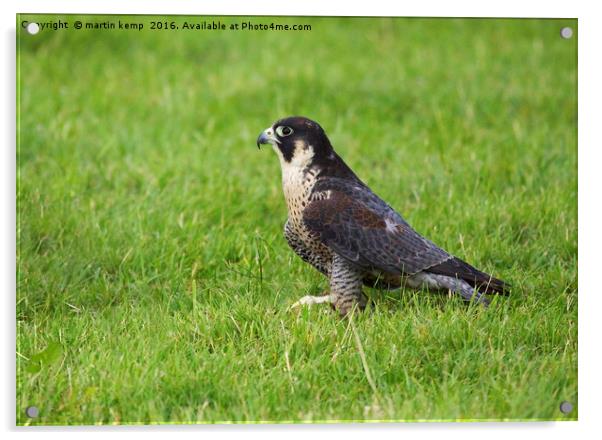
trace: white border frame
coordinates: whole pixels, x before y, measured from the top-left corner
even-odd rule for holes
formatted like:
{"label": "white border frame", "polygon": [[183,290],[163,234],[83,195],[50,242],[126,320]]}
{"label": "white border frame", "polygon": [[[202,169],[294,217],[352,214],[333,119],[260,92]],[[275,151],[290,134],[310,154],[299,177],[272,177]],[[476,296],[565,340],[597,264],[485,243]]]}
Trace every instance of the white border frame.
{"label": "white border frame", "polygon": [[[17,434],[28,436],[41,434],[50,439],[83,434],[98,436],[124,436],[139,432],[146,436],[161,438],[169,431],[197,438],[209,434],[276,438],[283,435],[299,438],[309,435],[338,435],[363,437],[372,433],[391,438],[406,434],[437,438],[482,439],[485,434],[489,440],[515,435],[544,436],[548,439],[587,436],[602,431],[596,422],[602,388],[598,367],[600,359],[600,319],[597,315],[602,303],[602,292],[597,286],[597,255],[602,247],[599,223],[601,178],[600,150],[602,146],[600,116],[596,111],[602,99],[600,86],[602,73],[599,51],[601,40],[600,16],[590,0],[530,2],[511,0],[496,3],[464,0],[446,1],[428,1],[393,4],[390,0],[344,1],[306,0],[289,4],[281,0],[258,1],[230,0],[208,4],[183,0],[162,1],[90,0],[85,2],[37,0],[25,0],[20,2],[2,2],[2,94],[5,98],[0,119],[4,144],[1,161],[2,189],[0,196],[3,209],[0,248],[4,307],[3,332],[0,368],[4,391],[0,401],[1,429],[11,437]],[[579,92],[578,96],[579,124],[579,326],[579,422],[471,423],[313,425],[215,425],[128,427],[71,427],[67,428],[15,427],[15,249],[15,199],[16,181],[15,142],[16,136],[15,81],[15,14],[20,13],[76,13],[234,15],[292,15],[490,17],[579,18]]]}

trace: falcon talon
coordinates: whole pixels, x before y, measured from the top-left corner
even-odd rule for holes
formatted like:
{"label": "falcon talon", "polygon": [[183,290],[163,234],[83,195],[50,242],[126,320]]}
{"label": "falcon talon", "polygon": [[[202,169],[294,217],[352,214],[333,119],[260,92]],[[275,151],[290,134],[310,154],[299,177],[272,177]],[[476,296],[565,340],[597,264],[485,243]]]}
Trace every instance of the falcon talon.
{"label": "falcon talon", "polygon": [[282,174],[282,186],[289,216],[284,226],[284,235],[289,245],[302,260],[310,264],[329,279],[331,295],[303,297],[290,307],[328,302],[343,316],[355,308],[366,309],[367,300],[362,291],[363,286],[394,289],[407,285],[411,288],[453,292],[467,302],[476,302],[485,306],[490,302],[484,294],[508,294],[508,285],[445,251],[416,232],[397,212],[381,199],[351,170],[334,150],[322,127],[316,121],[297,116],[280,119],[257,137],[257,145],[270,144],[279,158]]}

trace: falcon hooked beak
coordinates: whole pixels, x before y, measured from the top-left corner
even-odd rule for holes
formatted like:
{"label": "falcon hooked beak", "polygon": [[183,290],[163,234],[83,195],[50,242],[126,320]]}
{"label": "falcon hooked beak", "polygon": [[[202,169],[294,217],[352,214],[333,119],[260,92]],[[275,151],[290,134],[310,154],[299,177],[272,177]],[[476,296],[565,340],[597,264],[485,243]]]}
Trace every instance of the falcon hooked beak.
{"label": "falcon hooked beak", "polygon": [[276,137],[276,136],[272,127],[269,127],[261,133],[257,139],[257,146],[259,150],[261,144],[266,144],[271,143],[269,144],[275,145],[281,141]]}

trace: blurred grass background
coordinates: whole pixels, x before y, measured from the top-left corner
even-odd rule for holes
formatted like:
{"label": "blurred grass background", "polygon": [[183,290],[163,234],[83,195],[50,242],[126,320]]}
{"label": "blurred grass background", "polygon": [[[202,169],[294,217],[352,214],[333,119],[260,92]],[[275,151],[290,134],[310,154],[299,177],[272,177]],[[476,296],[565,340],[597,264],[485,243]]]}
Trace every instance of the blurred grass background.
{"label": "blurred grass background", "polygon": [[[577,407],[567,417],[558,410],[563,399],[577,405],[577,227],[576,38],[562,40],[559,30],[566,25],[577,31],[577,20],[470,19],[215,18],[227,24],[243,22],[312,24],[312,31],[216,31],[150,30],[150,21],[203,22],[212,17],[26,16],[18,16],[18,161],[17,424],[58,424],[267,421],[576,419]],[[514,285],[512,297],[497,299],[487,311],[426,292],[368,292],[376,304],[374,310],[349,322],[338,320],[327,306],[293,313],[286,310],[298,297],[325,289],[328,282],[294,255],[281,235],[286,211],[281,191],[279,163],[272,151],[255,149],[256,135],[277,119],[295,113],[320,121],[338,152],[366,183],[400,212],[420,232],[448,250]],[[32,37],[21,26],[22,21],[143,22],[144,30],[44,30]],[[32,404],[40,408],[40,418],[28,419],[23,410]]]}

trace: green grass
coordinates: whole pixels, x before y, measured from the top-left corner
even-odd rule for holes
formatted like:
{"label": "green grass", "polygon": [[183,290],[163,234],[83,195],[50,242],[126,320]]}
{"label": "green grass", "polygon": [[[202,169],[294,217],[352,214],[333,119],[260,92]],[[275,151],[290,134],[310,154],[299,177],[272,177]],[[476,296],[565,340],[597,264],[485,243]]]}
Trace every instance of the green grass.
{"label": "green grass", "polygon": [[[576,39],[562,40],[558,33],[562,26],[578,27],[575,20],[297,19],[272,20],[313,24],[312,32],[150,31],[150,17],[135,17],[147,24],[145,31],[44,31],[33,37],[19,31],[17,379],[17,424],[42,424],[269,421],[577,419],[577,226]],[[326,289],[327,281],[293,254],[281,234],[286,214],[277,159],[270,149],[256,150],[255,138],[276,119],[293,113],[309,116],[322,124],[338,152],[357,173],[416,228],[445,249],[513,284],[512,297],[496,299],[488,310],[428,292],[368,292],[376,305],[371,312],[344,321],[324,306],[290,313],[287,309],[298,297]],[[38,405],[41,417],[32,421],[23,414],[28,405]],[[566,417],[558,409],[562,400],[572,401],[576,409]]]}

